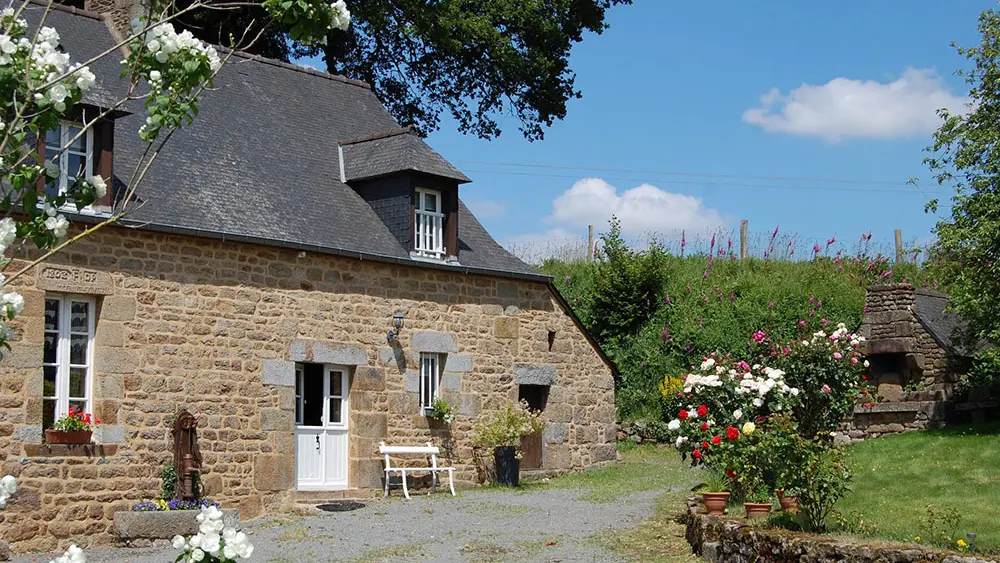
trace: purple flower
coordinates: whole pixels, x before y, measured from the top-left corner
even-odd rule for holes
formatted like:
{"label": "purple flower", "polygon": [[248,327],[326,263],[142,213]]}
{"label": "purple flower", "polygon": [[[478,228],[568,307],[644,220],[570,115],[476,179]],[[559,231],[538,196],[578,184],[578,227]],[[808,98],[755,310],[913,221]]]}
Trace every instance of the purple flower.
{"label": "purple flower", "polygon": [[[703,280],[706,280],[709,275],[709,271],[707,270],[706,269],[703,273]],[[706,299],[707,301],[707,298]]]}
{"label": "purple flower", "polygon": [[686,290],[689,294],[692,290],[691,285],[690,286],[690,282],[687,282],[686,286]]}
{"label": "purple flower", "polygon": [[727,241],[727,251],[731,251],[732,247],[732,239],[730,236]]}
{"label": "purple flower", "polygon": [[713,234],[710,243],[710,252],[714,249],[716,240],[716,236],[717,235]]}
{"label": "purple flower", "polygon": [[814,253],[818,254],[819,253],[821,249],[818,243],[815,243],[813,249]]}
{"label": "purple flower", "polygon": [[826,244],[827,246],[828,247],[836,242],[836,238],[834,237],[830,237],[832,238],[828,239]]}
{"label": "purple flower", "polygon": [[771,237],[773,240],[777,235],[779,231],[779,225],[776,225]]}
{"label": "purple flower", "polygon": [[669,295],[667,295],[665,299],[665,303],[666,305],[670,305],[671,303],[671,299]]}
{"label": "purple flower", "polygon": [[567,288],[570,284],[571,279],[569,275],[567,274],[564,279],[564,283]]}
{"label": "purple flower", "polygon": [[683,256],[685,247],[686,247],[686,235],[684,230],[682,230],[681,249],[681,256]]}
{"label": "purple flower", "polygon": [[814,296],[810,296],[809,300],[808,298],[808,302],[811,306],[815,301],[815,297]]}
{"label": "purple flower", "polygon": [[732,291],[729,298],[731,304],[732,303],[735,301],[735,293],[733,292]]}
{"label": "purple flower", "polygon": [[769,309],[773,309],[774,307],[774,302],[772,299],[769,304]]}
{"label": "purple flower", "polygon": [[593,257],[596,258],[598,257],[598,244],[596,241],[594,244],[593,253]]}
{"label": "purple flower", "polygon": [[665,326],[662,331],[662,338],[665,340],[669,337],[668,330]]}
{"label": "purple flower", "polygon": [[820,321],[823,326],[827,326],[830,324],[828,319],[824,317]]}
{"label": "purple flower", "polygon": [[763,343],[766,339],[766,335],[764,331],[758,330],[752,334],[752,338],[755,342],[759,343]]}
{"label": "purple flower", "polygon": [[822,308],[823,304],[822,300],[817,300],[817,308]]}

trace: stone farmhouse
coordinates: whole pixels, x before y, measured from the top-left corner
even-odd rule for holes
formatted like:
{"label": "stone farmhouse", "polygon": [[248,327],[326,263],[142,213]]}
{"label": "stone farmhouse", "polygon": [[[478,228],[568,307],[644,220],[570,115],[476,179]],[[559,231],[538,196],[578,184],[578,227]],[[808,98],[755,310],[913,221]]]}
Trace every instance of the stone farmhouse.
{"label": "stone farmhouse", "polygon": [[[73,541],[85,546],[112,543],[112,514],[158,494],[160,470],[171,461],[171,425],[174,414],[185,408],[198,418],[205,494],[251,518],[291,509],[296,502],[382,489],[383,471],[378,442],[412,446],[429,441],[441,444],[460,484],[480,481],[470,436],[476,418],[508,401],[524,399],[543,413],[544,434],[525,439],[523,469],[554,473],[586,468],[615,458],[614,368],[549,280],[503,249],[462,202],[470,180],[411,131],[398,125],[364,83],[254,56],[236,54],[203,98],[199,119],[173,136],[138,190],[139,204],[121,225],[104,228],[75,244],[19,283],[27,304],[14,326],[16,338],[0,363],[0,473],[17,475],[22,488],[0,516],[0,535],[15,552],[51,550]],[[144,149],[137,132],[145,117],[139,105],[98,124],[78,152],[86,167],[115,182],[108,199],[72,219],[78,224],[94,223],[110,211]],[[47,17],[76,61],[85,59],[114,46],[114,16],[60,6]],[[74,405],[102,420],[93,446],[46,446],[42,431]],[[99,83],[88,95],[80,120],[109,103],[120,90],[118,56],[92,65]],[[451,426],[429,421],[424,410],[439,396],[459,408]],[[38,22],[44,8],[31,5],[25,16]],[[60,134],[79,124],[67,120]]]}

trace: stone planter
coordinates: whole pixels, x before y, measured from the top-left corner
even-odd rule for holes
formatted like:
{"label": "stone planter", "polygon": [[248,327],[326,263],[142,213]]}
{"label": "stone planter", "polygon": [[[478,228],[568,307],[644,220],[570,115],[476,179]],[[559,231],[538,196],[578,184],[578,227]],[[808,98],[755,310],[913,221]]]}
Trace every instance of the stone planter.
{"label": "stone planter", "polygon": [[83,431],[67,431],[47,429],[44,431],[46,444],[63,444],[67,445],[76,444],[90,444],[92,439],[93,432],[89,430]]}
{"label": "stone planter", "polygon": [[[174,511],[155,511],[145,512],[123,511],[114,513],[114,531],[119,540],[127,541],[140,540],[172,539],[176,535],[189,536],[197,533],[199,525],[196,518],[200,510],[178,510]],[[240,514],[238,509],[223,509],[223,521],[225,526],[239,528]]]}
{"label": "stone planter", "polygon": [[784,496],[785,491],[782,489],[777,489],[776,494],[781,508],[783,512],[797,512],[798,508],[797,503],[797,495]]}

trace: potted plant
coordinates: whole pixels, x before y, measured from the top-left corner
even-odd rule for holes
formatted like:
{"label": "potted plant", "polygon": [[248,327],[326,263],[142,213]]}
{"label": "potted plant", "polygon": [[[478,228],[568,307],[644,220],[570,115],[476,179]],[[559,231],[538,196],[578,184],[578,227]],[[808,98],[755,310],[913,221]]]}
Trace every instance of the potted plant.
{"label": "potted plant", "polygon": [[712,477],[704,486],[701,492],[703,502],[709,515],[723,515],[727,507],[729,498],[731,494],[728,490],[730,487],[730,479],[724,475],[716,473]]}
{"label": "potted plant", "polygon": [[444,400],[439,398],[434,401],[433,402],[430,408],[425,409],[425,414],[428,418],[449,424],[455,419],[455,408]]}
{"label": "potted plant", "polygon": [[790,489],[780,488],[775,490],[782,512],[797,512],[797,503],[798,495],[793,493]]}
{"label": "potted plant", "polygon": [[55,421],[51,427],[45,430],[45,441],[49,444],[91,444],[93,428],[101,422],[93,418],[90,413],[84,413],[71,406],[68,411],[68,415]]}
{"label": "potted plant", "polygon": [[474,444],[493,449],[496,471],[496,482],[501,485],[516,487],[519,483],[520,439],[524,436],[540,432],[542,428],[538,413],[529,409],[525,400],[518,403],[508,403],[496,411],[490,412],[477,421],[474,430]]}
{"label": "potted plant", "polygon": [[771,512],[772,508],[771,495],[767,487],[760,484],[748,490],[744,503],[745,512],[748,518],[758,518],[765,517]]}

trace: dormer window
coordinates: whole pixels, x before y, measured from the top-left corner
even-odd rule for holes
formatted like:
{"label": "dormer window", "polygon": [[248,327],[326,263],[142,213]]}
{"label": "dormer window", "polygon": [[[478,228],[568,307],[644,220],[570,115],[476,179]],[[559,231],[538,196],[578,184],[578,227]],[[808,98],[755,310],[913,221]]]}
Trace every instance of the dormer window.
{"label": "dormer window", "polygon": [[415,188],[414,221],[414,253],[419,256],[438,259],[444,258],[447,250],[444,244],[444,222],[445,216],[442,206],[442,192],[423,188]]}
{"label": "dormer window", "polygon": [[[60,167],[60,175],[58,179],[50,180],[46,185],[46,193],[50,196],[56,196],[66,191],[76,178],[93,175],[94,161],[94,137],[92,128],[81,134],[82,126],[77,123],[61,121],[56,129],[45,131],[45,153],[44,158],[51,161]],[[68,147],[60,154],[59,152],[64,146]]]}

